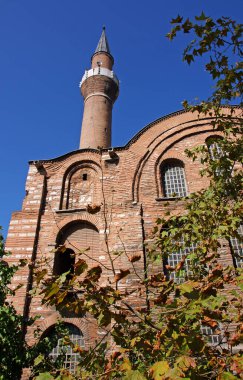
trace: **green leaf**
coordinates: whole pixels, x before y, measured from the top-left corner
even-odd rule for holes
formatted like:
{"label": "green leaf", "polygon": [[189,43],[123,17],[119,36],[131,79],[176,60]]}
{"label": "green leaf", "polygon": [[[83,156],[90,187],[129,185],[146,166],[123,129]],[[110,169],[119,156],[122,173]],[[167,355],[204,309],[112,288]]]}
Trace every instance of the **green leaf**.
{"label": "green leaf", "polygon": [[219,380],[239,380],[239,377],[235,376],[231,373],[227,372],[225,372],[220,375]]}
{"label": "green leaf", "polygon": [[75,269],[75,274],[77,275],[81,275],[88,267],[88,266],[85,260],[81,259],[79,259],[75,265],[74,267]]}
{"label": "green leaf", "polygon": [[129,370],[126,375],[121,379],[126,380],[146,380],[146,379],[142,373],[141,373],[137,370]]}
{"label": "green leaf", "polygon": [[74,380],[74,377],[70,374],[65,374],[67,373],[63,374],[62,373],[56,378],[54,379],[57,380]]}
{"label": "green leaf", "polygon": [[98,281],[101,275],[102,271],[101,267],[100,266],[96,266],[92,268],[87,272],[86,279],[88,279],[92,281]]}
{"label": "green leaf", "polygon": [[36,366],[40,364],[44,359],[44,355],[42,354],[41,354],[37,356],[34,361],[34,366]]}
{"label": "green leaf", "polygon": [[50,287],[47,291],[45,295],[45,298],[48,299],[52,297],[53,295],[57,294],[60,288],[59,287],[57,284],[58,283],[52,283]]}
{"label": "green leaf", "polygon": [[38,376],[33,379],[35,380],[54,380],[54,378],[50,373],[46,372],[44,373],[42,373],[38,375]]}
{"label": "green leaf", "polygon": [[177,17],[171,20],[171,24],[180,23],[182,22],[183,18],[183,16],[182,18],[179,14]]}
{"label": "green leaf", "polygon": [[207,19],[208,17],[204,14],[203,10],[200,16],[195,16],[195,19],[199,21],[203,21]]}

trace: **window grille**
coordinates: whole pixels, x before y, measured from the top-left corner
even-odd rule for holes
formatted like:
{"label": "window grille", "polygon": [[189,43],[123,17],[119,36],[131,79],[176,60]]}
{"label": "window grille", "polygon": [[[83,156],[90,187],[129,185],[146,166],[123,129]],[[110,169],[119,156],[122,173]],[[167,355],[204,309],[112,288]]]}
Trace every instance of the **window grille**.
{"label": "window grille", "polygon": [[209,344],[213,345],[217,345],[221,343],[222,341],[222,336],[219,332],[217,335],[216,331],[215,333],[211,327],[205,325],[201,325],[201,333],[204,335],[207,340]]}
{"label": "window grille", "polygon": [[[175,268],[182,260],[184,255],[186,257],[191,253],[196,249],[196,244],[192,243],[190,247],[183,247],[183,238],[178,244],[178,250],[169,254],[167,259],[164,262],[165,273],[169,279],[173,279],[175,283],[180,283],[184,282],[185,278],[185,276],[181,275],[178,276],[178,272],[170,272],[166,270],[166,266],[167,264],[170,266]],[[189,268],[189,263],[190,259],[186,258],[183,266],[182,270],[184,270],[187,277],[190,273]]]}
{"label": "window grille", "polygon": [[[219,158],[223,156],[223,151],[221,147],[218,143],[219,142],[215,141],[214,142],[209,145],[208,144],[208,149],[211,160],[214,161],[218,160]],[[222,169],[218,168],[216,168],[215,172],[218,177],[222,172]],[[217,140],[220,140],[220,138],[217,138]]]}
{"label": "window grille", "polygon": [[[65,345],[63,343],[63,338],[59,338],[56,347],[53,348],[49,355],[50,358],[55,362],[60,355],[65,358],[64,359],[64,363],[63,361],[64,368],[68,369],[71,373],[75,373],[78,362],[79,364],[79,360],[80,356],[79,353],[75,352],[71,346]],[[68,325],[67,328],[68,328],[70,341],[76,346],[83,348],[84,348],[84,340],[83,336],[78,328],[72,325]]]}
{"label": "window grille", "polygon": [[208,146],[209,153],[212,160],[215,160],[221,157],[222,157],[223,153],[221,146],[215,141],[216,142],[214,142]]}
{"label": "window grille", "polygon": [[184,169],[182,164],[175,162],[169,162],[162,166],[162,178],[163,192],[165,197],[183,197],[187,195],[187,193],[185,175]]}
{"label": "window grille", "polygon": [[[243,267],[243,242],[238,239],[234,237],[230,238],[231,247],[233,256],[234,256],[236,267],[241,268],[239,267]],[[238,230],[239,235],[243,238],[243,225],[240,225],[239,229]]]}

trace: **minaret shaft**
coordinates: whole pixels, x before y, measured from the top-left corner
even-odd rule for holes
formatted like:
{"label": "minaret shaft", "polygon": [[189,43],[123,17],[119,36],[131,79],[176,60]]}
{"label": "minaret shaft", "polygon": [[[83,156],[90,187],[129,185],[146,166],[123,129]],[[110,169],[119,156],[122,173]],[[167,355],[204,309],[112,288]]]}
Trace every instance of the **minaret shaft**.
{"label": "minaret shaft", "polygon": [[112,107],[118,95],[119,87],[119,82],[112,70],[114,60],[110,53],[109,47],[104,29],[96,50],[92,58],[92,68],[85,72],[80,85],[82,94],[84,98],[84,108],[80,144],[80,148],[107,148],[111,146]]}
{"label": "minaret shaft", "polygon": [[111,146],[111,135],[112,113],[112,101],[106,97],[101,93],[100,94],[97,92],[90,95],[85,100],[83,117],[82,126],[82,130],[80,142],[80,148],[89,148],[87,147],[96,148],[101,147],[106,148]]}

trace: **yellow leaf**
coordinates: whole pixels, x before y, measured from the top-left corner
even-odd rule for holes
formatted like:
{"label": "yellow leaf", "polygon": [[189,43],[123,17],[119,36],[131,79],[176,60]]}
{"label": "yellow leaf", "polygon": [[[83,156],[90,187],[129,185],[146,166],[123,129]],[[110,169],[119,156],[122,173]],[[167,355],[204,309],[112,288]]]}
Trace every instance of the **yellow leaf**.
{"label": "yellow leaf", "polygon": [[152,376],[152,379],[154,380],[161,380],[165,379],[165,375],[170,368],[168,362],[166,361],[159,361],[161,362],[157,362],[150,368],[150,372]]}
{"label": "yellow leaf", "polygon": [[120,369],[122,371],[126,372],[132,369],[131,363],[130,362],[128,358],[125,358],[123,363],[121,364]]}

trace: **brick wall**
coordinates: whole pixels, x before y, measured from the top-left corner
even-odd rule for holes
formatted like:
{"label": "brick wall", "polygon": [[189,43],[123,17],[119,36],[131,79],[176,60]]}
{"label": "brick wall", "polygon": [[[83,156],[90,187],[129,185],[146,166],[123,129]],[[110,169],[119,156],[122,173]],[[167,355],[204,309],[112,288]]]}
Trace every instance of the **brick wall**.
{"label": "brick wall", "polygon": [[[135,254],[144,255],[143,245],[145,236],[148,240],[156,218],[164,215],[166,201],[163,197],[160,168],[162,162],[169,158],[180,159],[184,164],[188,192],[197,191],[208,184],[199,175],[200,165],[198,161],[193,162],[186,157],[184,150],[204,143],[206,138],[215,133],[210,124],[210,118],[198,119],[195,114],[180,112],[152,123],[132,139],[125,147],[115,149],[118,158],[111,158],[106,150],[83,149],[52,160],[30,163],[26,184],[26,194],[21,211],[13,213],[5,247],[13,253],[9,261],[14,262],[23,257],[33,261],[44,257],[54,262],[54,254],[52,250],[56,247],[58,234],[72,223],[90,222],[99,232],[100,249],[95,254],[93,258],[98,261],[103,268],[101,283],[113,282],[113,278],[105,241],[105,225],[107,228],[109,251],[126,251],[115,262],[116,270],[132,267],[128,258]],[[59,316],[55,309],[42,306],[40,298],[32,298],[30,306],[30,315],[42,315],[38,323],[43,331],[53,325]],[[89,346],[98,333],[91,318],[85,319],[75,317],[67,320],[80,328]],[[29,268],[24,268],[15,275],[14,283],[24,282],[22,287],[13,301],[19,312],[23,311]],[[77,187],[75,202],[71,203],[67,201],[72,187],[72,177],[77,181],[80,174],[80,182],[86,172],[91,183]],[[119,288],[136,286],[138,278],[132,274],[119,282]],[[170,209],[175,213],[179,214],[183,212],[183,201],[171,201]],[[232,262],[227,241],[224,245],[224,259],[228,262]],[[139,275],[143,278],[143,259],[134,264]],[[130,301],[134,304],[145,301],[135,292]],[[91,199],[97,206],[94,213],[86,208]],[[29,342],[33,340],[29,330]],[[90,260],[90,265],[94,265],[94,261]],[[84,191],[87,196],[82,198]]]}

